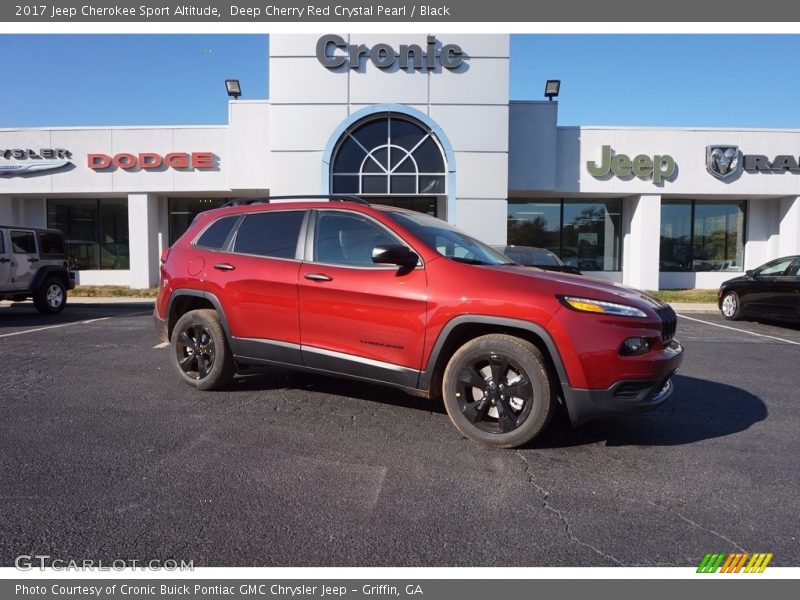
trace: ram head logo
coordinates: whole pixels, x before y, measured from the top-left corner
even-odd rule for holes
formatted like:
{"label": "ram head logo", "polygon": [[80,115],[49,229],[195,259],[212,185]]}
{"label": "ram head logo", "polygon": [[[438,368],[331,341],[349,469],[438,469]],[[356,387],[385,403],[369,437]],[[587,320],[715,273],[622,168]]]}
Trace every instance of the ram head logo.
{"label": "ram head logo", "polygon": [[738,146],[707,146],[706,155],[706,164],[708,172],[715,177],[721,180],[727,179],[738,173],[741,169],[740,152]]}

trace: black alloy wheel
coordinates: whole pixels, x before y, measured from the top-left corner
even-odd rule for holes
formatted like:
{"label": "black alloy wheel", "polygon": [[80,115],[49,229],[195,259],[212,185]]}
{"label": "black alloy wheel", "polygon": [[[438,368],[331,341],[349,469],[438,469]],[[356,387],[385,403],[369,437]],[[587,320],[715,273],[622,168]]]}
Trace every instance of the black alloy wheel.
{"label": "black alloy wheel", "polygon": [[453,354],[445,370],[442,388],[444,404],[453,424],[465,437],[489,446],[504,448],[517,447],[532,439],[543,430],[555,409],[554,390],[541,352],[530,341],[504,334],[489,334],[468,341]]}
{"label": "black alloy wheel", "polygon": [[187,312],[179,319],[172,330],[171,343],[175,365],[183,380],[188,384],[203,390],[217,389],[224,386],[232,379],[234,372],[234,362],[226,336],[217,313],[209,308]]}

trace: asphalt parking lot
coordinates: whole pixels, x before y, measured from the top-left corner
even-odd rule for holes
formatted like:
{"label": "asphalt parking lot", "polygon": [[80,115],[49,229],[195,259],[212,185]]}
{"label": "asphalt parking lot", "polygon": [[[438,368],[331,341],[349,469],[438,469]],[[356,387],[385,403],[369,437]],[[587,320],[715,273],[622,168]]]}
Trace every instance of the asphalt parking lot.
{"label": "asphalt parking lot", "polygon": [[773,565],[800,566],[800,372],[800,329],[748,322],[731,324],[714,315],[687,315],[679,321],[678,337],[687,349],[673,398],[664,407],[644,415],[593,422],[575,431],[561,416],[534,443],[520,450],[489,450],[459,437],[440,405],[387,388],[280,370],[243,378],[224,392],[199,393],[180,382],[168,363],[168,348],[158,348],[148,307],[75,304],[56,317],[40,317],[29,304],[0,307],[0,358],[3,364],[0,421],[0,566],[12,566],[17,555],[46,554],[67,560],[193,560],[196,566],[696,566],[707,551],[774,552]]}

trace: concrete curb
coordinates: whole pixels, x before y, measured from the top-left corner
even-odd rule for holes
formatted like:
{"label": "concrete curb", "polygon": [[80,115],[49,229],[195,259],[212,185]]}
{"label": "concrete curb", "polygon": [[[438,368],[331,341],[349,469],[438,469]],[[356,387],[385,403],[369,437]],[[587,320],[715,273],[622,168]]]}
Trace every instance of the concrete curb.
{"label": "concrete curb", "polygon": [[683,313],[688,314],[692,313],[705,314],[717,314],[719,310],[716,304],[712,303],[670,303],[670,305],[676,313]]}

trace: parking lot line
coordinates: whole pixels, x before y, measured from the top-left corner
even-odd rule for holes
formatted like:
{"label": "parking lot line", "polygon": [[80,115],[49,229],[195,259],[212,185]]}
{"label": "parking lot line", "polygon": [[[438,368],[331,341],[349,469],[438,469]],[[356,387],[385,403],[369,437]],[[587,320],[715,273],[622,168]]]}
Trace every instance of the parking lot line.
{"label": "parking lot line", "polygon": [[794,345],[800,345],[800,342],[774,336],[752,332],[734,327],[724,325],[687,316],[682,314],[678,314],[679,317],[685,319],[725,329],[748,334],[754,336],[772,339]]}
{"label": "parking lot line", "polygon": [[163,342],[153,346],[154,349],[157,349],[164,348],[170,345],[169,342]]}
{"label": "parking lot line", "polygon": [[146,315],[151,314],[150,310],[145,312],[127,313],[125,314],[98,318],[86,320],[47,326],[4,334],[0,334],[0,338],[3,338],[48,330],[82,324],[89,324],[114,318]]}

